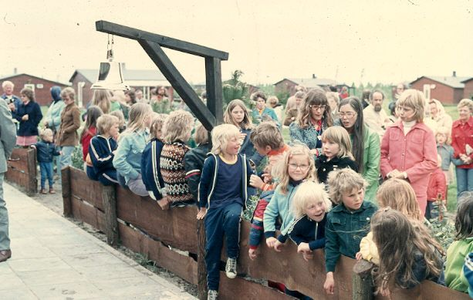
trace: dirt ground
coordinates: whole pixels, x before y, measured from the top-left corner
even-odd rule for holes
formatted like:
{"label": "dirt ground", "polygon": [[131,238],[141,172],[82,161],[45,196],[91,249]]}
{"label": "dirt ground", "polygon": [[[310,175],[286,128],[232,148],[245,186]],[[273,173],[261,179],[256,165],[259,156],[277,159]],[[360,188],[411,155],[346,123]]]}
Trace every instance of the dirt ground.
{"label": "dirt ground", "polygon": [[[190,294],[197,297],[197,287],[187,282],[170,272],[158,266],[152,261],[146,258],[144,255],[136,253],[124,247],[120,246],[118,250],[149,270],[164,278],[174,284],[183,289]],[[55,194],[40,194],[39,192],[31,197],[32,198],[61,216],[63,215],[63,209],[62,188],[57,176],[55,176],[54,188],[56,192]],[[105,234],[84,223],[72,219],[68,219],[97,238],[106,243],[106,238]],[[24,191],[23,187],[10,183],[9,183],[19,190]],[[40,182],[39,174],[38,177],[38,186]],[[46,183],[47,190],[49,190],[48,184]]]}

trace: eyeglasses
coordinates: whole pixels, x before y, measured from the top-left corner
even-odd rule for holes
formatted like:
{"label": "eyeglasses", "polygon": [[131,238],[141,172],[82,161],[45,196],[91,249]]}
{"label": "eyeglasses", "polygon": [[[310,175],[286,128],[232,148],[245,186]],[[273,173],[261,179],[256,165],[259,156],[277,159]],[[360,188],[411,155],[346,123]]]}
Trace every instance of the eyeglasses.
{"label": "eyeglasses", "polygon": [[341,118],[347,117],[348,118],[352,118],[358,113],[354,112],[340,112],[339,114]]}
{"label": "eyeglasses", "polygon": [[296,164],[291,164],[293,163],[289,164],[289,169],[294,170],[296,170],[298,168],[302,171],[304,171],[308,169],[309,167],[309,165],[303,164],[300,165]]}
{"label": "eyeglasses", "polygon": [[326,109],[326,106],[324,105],[309,105],[309,109],[310,108],[317,111],[318,110],[320,110],[321,111]]}

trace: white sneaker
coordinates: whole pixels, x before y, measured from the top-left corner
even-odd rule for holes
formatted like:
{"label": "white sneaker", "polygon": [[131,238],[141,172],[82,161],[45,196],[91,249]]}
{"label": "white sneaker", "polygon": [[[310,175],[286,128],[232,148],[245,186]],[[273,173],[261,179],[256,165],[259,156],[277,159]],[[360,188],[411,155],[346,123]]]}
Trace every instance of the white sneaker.
{"label": "white sneaker", "polygon": [[237,269],[236,271],[237,265],[237,259],[235,258],[228,258],[227,261],[225,270],[226,272],[226,276],[231,279],[234,279],[237,275]]}
{"label": "white sneaker", "polygon": [[218,298],[218,292],[215,290],[210,290],[209,289],[208,294],[207,300],[217,300]]}

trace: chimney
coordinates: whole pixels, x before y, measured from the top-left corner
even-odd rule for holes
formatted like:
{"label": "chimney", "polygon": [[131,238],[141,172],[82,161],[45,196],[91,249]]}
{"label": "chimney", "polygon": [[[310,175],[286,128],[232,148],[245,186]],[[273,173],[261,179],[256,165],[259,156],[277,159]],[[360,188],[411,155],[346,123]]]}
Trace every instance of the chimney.
{"label": "chimney", "polygon": [[13,71],[13,74],[16,75],[17,73],[17,68],[15,67]]}
{"label": "chimney", "polygon": [[456,71],[453,71],[453,75],[451,76],[456,77]]}
{"label": "chimney", "polygon": [[315,74],[312,74],[312,79],[316,79],[317,78]]}

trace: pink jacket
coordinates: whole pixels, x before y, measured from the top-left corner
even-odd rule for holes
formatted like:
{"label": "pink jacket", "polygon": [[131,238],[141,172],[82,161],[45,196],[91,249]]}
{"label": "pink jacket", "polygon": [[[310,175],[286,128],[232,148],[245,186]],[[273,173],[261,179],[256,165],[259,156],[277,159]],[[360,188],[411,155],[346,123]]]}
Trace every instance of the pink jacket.
{"label": "pink jacket", "polygon": [[383,178],[393,170],[396,169],[402,172],[406,172],[408,176],[408,180],[415,191],[419,205],[423,213],[425,213],[427,197],[427,191],[430,175],[437,167],[437,154],[435,138],[432,130],[423,123],[416,123],[405,137],[402,122],[398,121],[393,126],[389,127],[383,137],[381,148],[381,171]]}

